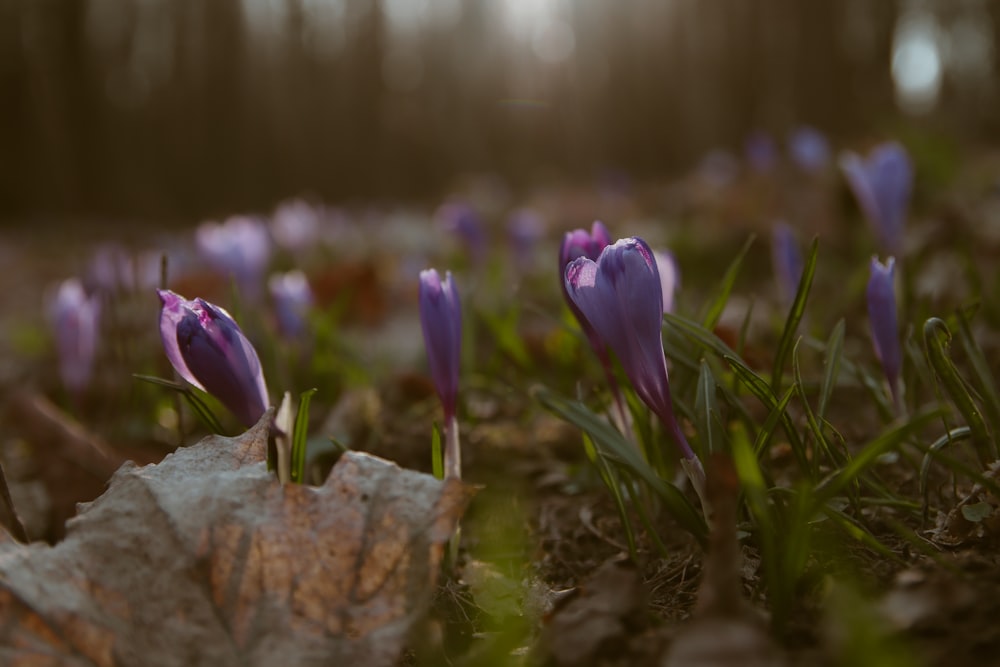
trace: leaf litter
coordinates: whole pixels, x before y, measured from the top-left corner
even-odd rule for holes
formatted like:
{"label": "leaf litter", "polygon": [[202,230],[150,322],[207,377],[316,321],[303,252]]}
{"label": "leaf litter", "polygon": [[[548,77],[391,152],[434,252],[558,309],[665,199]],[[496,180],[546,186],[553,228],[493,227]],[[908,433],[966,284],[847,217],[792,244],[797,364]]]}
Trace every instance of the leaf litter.
{"label": "leaf litter", "polygon": [[107,491],[68,523],[66,538],[55,546],[19,543],[4,533],[0,547],[0,663],[7,665],[74,665],[168,667],[175,665],[262,665],[397,664],[415,620],[422,618],[435,590],[445,546],[474,491],[455,480],[443,482],[364,453],[345,452],[322,486],[281,485],[265,465],[270,410],[254,428],[235,438],[212,436],[166,457],[161,463],[139,467],[127,462],[113,476]]}

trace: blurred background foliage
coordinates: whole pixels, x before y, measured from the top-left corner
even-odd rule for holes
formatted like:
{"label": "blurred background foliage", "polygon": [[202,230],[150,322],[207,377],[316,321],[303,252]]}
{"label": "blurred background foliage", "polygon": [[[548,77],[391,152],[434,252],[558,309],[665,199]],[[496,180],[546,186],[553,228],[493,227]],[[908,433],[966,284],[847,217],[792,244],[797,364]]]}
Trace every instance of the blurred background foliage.
{"label": "blurred background foliage", "polygon": [[738,151],[751,132],[766,131],[780,140],[796,125],[813,124],[838,142],[861,142],[918,129],[950,135],[962,146],[990,143],[1000,135],[997,82],[1000,77],[1000,1],[975,0],[379,0],[0,0],[0,219],[21,220],[47,216],[182,219],[270,207],[283,198],[302,194],[350,203],[383,199],[435,200],[448,192],[465,173],[488,173],[519,190],[559,179],[596,179],[621,174],[647,179],[677,173],[714,148]]}

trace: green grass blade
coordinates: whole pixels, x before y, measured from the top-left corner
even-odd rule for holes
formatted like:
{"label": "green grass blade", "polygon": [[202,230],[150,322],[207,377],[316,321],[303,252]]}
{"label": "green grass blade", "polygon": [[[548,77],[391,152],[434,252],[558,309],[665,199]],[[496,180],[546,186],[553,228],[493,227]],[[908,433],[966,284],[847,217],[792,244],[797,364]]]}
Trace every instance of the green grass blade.
{"label": "green grass blade", "polygon": [[532,392],[535,397],[547,410],[578,427],[591,437],[599,453],[615,464],[621,466],[632,475],[646,483],[658,496],[670,514],[699,540],[704,542],[707,530],[704,520],[684,494],[673,484],[660,478],[642,457],[636,447],[627,441],[615,428],[578,401],[567,399],[541,387],[536,387]]}
{"label": "green grass blade", "polygon": [[170,389],[181,394],[192,410],[210,432],[218,434],[227,434],[226,430],[208,405],[189,386],[167,379],[141,374],[133,374],[133,378],[152,384]]}
{"label": "green grass blade", "polygon": [[[802,378],[798,352],[801,338],[796,342],[792,355],[792,361],[794,385],[804,411],[809,429],[818,448],[825,456],[828,462],[834,465],[842,465],[844,461],[830,446],[821,423],[816,417],[811,407]],[[820,462],[814,457],[813,466],[818,466]]]}
{"label": "green grass blade", "polygon": [[703,326],[709,330],[714,329],[729,299],[743,262],[756,237],[755,235],[751,234],[727,269],[723,276],[718,295],[708,304],[706,312],[702,318]]}
{"label": "green grass blade", "polygon": [[971,438],[972,432],[968,426],[963,426],[951,430],[932,443],[926,452],[922,460],[919,473],[919,488],[921,496],[923,500],[923,514],[926,519],[928,508],[928,492],[927,481],[929,474],[930,466],[935,454],[941,450],[947,445],[960,442]]}
{"label": "green grass blade", "polygon": [[696,421],[698,429],[699,439],[702,445],[700,455],[705,457],[714,452],[724,451],[724,437],[719,419],[720,413],[717,398],[717,383],[715,377],[706,359],[701,360],[696,393],[695,408]]}
{"label": "green grass blade", "polygon": [[791,399],[795,394],[795,388],[791,387],[786,392],[781,399],[770,411],[767,418],[757,431],[757,436],[754,443],[754,451],[756,456],[760,457],[767,447],[773,436],[778,423],[787,417],[786,409]]}
{"label": "green grass blade", "polygon": [[938,380],[948,393],[956,407],[965,419],[972,432],[972,441],[981,465],[985,467],[997,458],[996,444],[991,440],[987,426],[977,405],[963,379],[949,356],[948,351],[952,335],[944,321],[933,316],[926,321],[923,330],[925,347],[928,358]]}
{"label": "green grass blade", "polygon": [[814,495],[817,510],[832,498],[843,493],[847,487],[853,483],[884,454],[898,446],[911,436],[922,429],[941,416],[940,410],[933,409],[915,415],[899,426],[881,435],[867,445],[842,468],[822,482],[816,489]]}
{"label": "green grass blade", "polygon": [[312,396],[318,390],[314,388],[306,391],[301,394],[295,420],[292,444],[290,472],[291,482],[302,484],[305,477],[305,469],[309,414],[309,406]]}
{"label": "green grass blade", "polygon": [[771,381],[772,392],[776,394],[780,392],[783,373],[785,365],[798,334],[798,328],[804,314],[816,267],[818,252],[818,237],[811,244],[809,253],[805,263],[796,294],[786,319],[783,332],[779,342],[774,362]]}
{"label": "green grass blade", "polygon": [[819,421],[825,420],[827,408],[838,378],[843,348],[843,343],[845,331],[845,321],[842,317],[835,326],[826,344],[825,350],[824,365],[825,370],[816,413]]}
{"label": "green grass blade", "polygon": [[440,425],[435,421],[432,428],[432,440],[431,444],[432,464],[432,473],[435,478],[440,480],[444,478],[443,447],[443,440]]}
{"label": "green grass blade", "polygon": [[960,309],[957,314],[959,336],[964,350],[974,372],[975,385],[983,399],[983,408],[994,434],[1000,432],[1000,399],[990,366],[986,360],[982,350],[973,337],[968,319]]}
{"label": "green grass blade", "polygon": [[788,404],[787,400],[780,402],[771,390],[766,381],[736,358],[727,356],[725,358],[736,376],[745,387],[767,408],[773,412],[783,405],[777,414],[798,462],[799,466],[804,472],[810,471],[812,467],[809,461],[804,443],[784,407]]}

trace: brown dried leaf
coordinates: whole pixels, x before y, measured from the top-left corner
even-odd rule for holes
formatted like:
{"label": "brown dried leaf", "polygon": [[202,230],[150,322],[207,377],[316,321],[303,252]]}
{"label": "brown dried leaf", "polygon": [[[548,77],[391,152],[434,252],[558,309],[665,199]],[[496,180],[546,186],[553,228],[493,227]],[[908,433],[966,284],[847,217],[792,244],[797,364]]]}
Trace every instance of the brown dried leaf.
{"label": "brown dried leaf", "polygon": [[125,464],[112,478],[109,490],[69,522],[66,539],[57,545],[20,545],[4,534],[0,546],[0,665],[132,666],[396,664],[411,624],[424,613],[433,589],[443,549],[472,493],[458,481],[442,482],[365,454],[349,452],[342,457],[322,487],[281,486],[264,465],[268,416],[252,430],[237,438],[210,437],[146,467]]}

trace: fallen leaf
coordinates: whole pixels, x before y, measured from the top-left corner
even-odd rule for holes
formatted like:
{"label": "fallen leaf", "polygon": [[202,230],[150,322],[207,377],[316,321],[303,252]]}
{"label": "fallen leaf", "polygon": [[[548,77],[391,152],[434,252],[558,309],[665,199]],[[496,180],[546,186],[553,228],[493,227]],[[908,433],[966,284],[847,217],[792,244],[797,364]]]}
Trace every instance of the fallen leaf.
{"label": "fallen leaf", "polygon": [[412,624],[424,614],[434,588],[443,549],[472,493],[458,481],[442,482],[365,454],[346,452],[322,486],[280,485],[264,464],[270,411],[257,426],[238,438],[210,437],[145,468],[126,463],[115,473],[105,494],[87,505],[68,523],[66,539],[55,546],[21,545],[3,533],[0,544],[0,665],[159,667],[199,665],[395,665]]}

